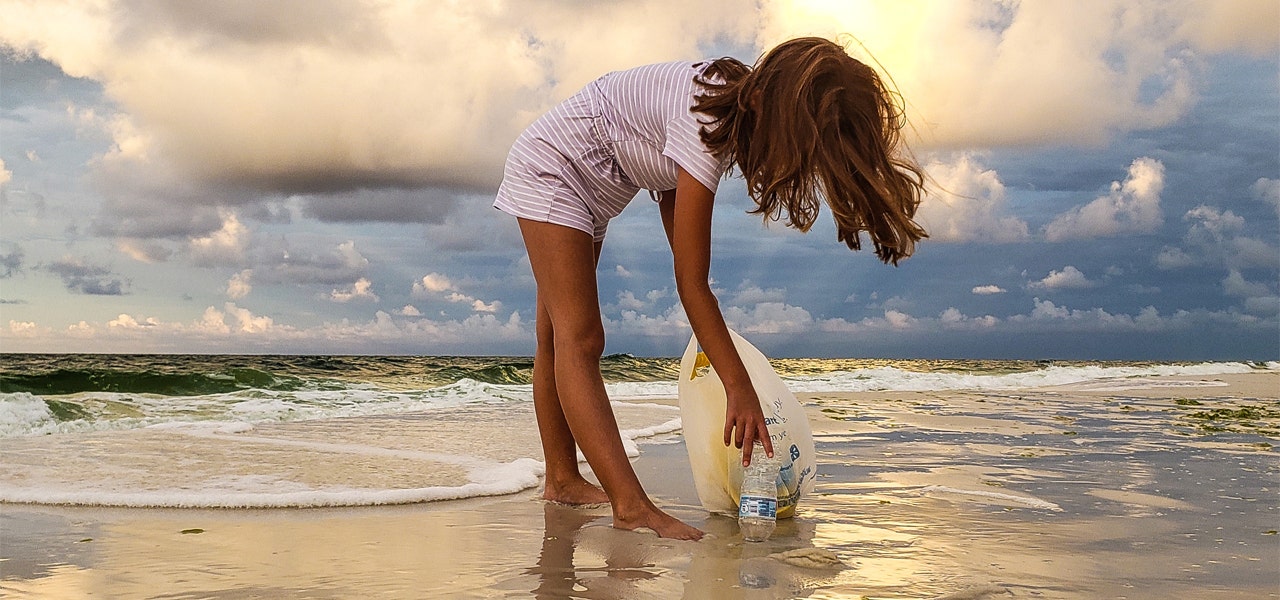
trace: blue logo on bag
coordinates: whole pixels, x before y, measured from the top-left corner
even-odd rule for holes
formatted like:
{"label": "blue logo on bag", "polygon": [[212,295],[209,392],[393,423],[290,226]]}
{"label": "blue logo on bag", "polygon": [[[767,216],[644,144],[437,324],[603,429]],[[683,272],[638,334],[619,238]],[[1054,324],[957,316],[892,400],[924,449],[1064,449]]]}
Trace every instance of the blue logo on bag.
{"label": "blue logo on bag", "polygon": [[794,461],[798,460],[800,455],[800,451],[797,445],[793,444],[790,448],[790,452],[791,460]]}

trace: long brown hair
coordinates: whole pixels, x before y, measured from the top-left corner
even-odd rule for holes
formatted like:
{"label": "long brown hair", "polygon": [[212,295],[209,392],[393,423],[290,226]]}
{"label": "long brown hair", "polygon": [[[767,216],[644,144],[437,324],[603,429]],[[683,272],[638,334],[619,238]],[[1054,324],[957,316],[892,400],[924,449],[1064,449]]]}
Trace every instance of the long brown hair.
{"label": "long brown hair", "polygon": [[884,85],[876,71],[848,55],[841,46],[822,38],[799,38],[781,44],[762,57],[753,69],[732,58],[720,58],[707,67],[698,81],[707,92],[697,96],[693,109],[712,118],[700,133],[703,143],[717,156],[729,156],[746,180],[748,192],[758,206],[749,213],[763,215],[764,220],[781,220],[785,210],[787,225],[807,232],[817,218],[821,196],[832,210],[839,240],[855,251],[861,248],[861,232],[866,231],[880,260],[895,264],[913,253],[916,242],[928,235],[913,219],[923,190],[923,171],[899,148],[901,131],[906,121],[895,94]]}

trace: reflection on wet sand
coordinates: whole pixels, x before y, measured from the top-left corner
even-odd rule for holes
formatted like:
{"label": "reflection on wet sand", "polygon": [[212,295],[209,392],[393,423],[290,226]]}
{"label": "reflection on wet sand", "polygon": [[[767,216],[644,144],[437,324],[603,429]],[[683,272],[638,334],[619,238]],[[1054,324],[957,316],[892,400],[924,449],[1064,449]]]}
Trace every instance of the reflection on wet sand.
{"label": "reflection on wet sand", "polygon": [[[582,598],[597,600],[648,598],[723,598],[744,597],[765,599],[806,597],[832,580],[840,566],[809,561],[809,569],[779,561],[774,555],[785,550],[814,549],[807,543],[815,537],[812,524],[794,520],[783,520],[769,543],[743,543],[735,520],[714,515],[697,524],[711,534],[700,543],[665,540],[648,533],[623,532],[610,528],[608,511],[589,511],[549,503],[544,506],[545,533],[536,564],[524,573],[538,578],[532,594],[538,598]],[[519,589],[516,580],[501,583],[501,589]]]}

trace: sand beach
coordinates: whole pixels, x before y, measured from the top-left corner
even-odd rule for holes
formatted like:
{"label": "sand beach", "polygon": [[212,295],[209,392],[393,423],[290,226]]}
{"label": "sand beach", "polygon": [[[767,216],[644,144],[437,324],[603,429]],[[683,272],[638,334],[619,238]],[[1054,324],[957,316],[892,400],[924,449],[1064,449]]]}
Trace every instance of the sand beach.
{"label": "sand beach", "polygon": [[[821,473],[816,490],[765,544],[744,543],[732,518],[709,514],[700,507],[678,431],[641,439],[636,468],[651,495],[677,515],[712,534],[700,542],[681,542],[611,529],[608,508],[573,508],[542,502],[535,487],[513,494],[397,505],[297,509],[132,508],[11,503],[0,505],[0,590],[6,598],[727,598],[1225,598],[1280,598],[1279,518],[1280,372],[1128,378],[1022,390],[849,392],[800,394],[813,426]],[[305,437],[307,428],[360,427],[349,419],[294,423],[279,431],[255,430],[254,435]],[[414,416],[385,418],[369,431],[412,427]],[[306,468],[351,469],[352,476],[378,477],[352,465],[319,461]],[[9,439],[4,448],[6,462],[32,459]],[[511,435],[535,434],[522,423]]]}

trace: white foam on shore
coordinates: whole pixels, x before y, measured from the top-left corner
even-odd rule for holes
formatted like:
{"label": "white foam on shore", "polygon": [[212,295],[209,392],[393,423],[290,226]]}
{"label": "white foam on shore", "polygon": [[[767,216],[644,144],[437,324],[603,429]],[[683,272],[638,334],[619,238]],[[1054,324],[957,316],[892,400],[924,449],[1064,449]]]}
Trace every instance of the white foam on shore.
{"label": "white foam on shore", "polygon": [[1177,376],[1206,376],[1280,370],[1271,363],[1264,369],[1237,362],[1221,362],[1186,365],[1110,366],[1089,365],[1064,367],[1052,366],[1033,371],[1002,374],[972,374],[949,372],[917,372],[888,367],[839,372],[810,376],[784,378],[789,389],[794,392],[929,391],[960,390],[1001,390],[1045,388],[1091,381]]}
{"label": "white foam on shore", "polygon": [[43,399],[38,396],[25,392],[0,394],[0,438],[26,434],[42,431],[56,423],[53,413]]}
{"label": "white foam on shore", "polygon": [[928,495],[932,493],[952,494],[979,497],[1018,504],[1033,508],[1058,512],[1063,511],[1059,505],[1036,498],[981,490],[970,490],[937,485],[924,486],[918,491],[923,495]]}
{"label": "white foam on shore", "polygon": [[129,492],[87,489],[73,490],[10,489],[6,486],[0,488],[0,502],[40,504],[104,506],[144,508],[298,508],[403,504],[511,494],[537,486],[544,471],[543,462],[525,458],[508,463],[492,465],[472,473],[470,482],[456,486],[438,486],[404,489],[347,489],[335,486],[318,489],[302,488],[297,483],[273,478],[249,476],[212,480],[201,490],[164,490]]}
{"label": "white foam on shore", "polygon": [[[265,508],[355,506],[413,503],[516,493],[539,485],[545,470],[536,441],[532,406],[497,404],[457,411],[256,426],[247,422],[167,422],[132,431],[97,432],[89,436],[41,436],[10,439],[0,449],[0,502],[159,508]],[[621,438],[630,456],[639,455],[637,440],[680,430],[676,406],[617,402]]]}

